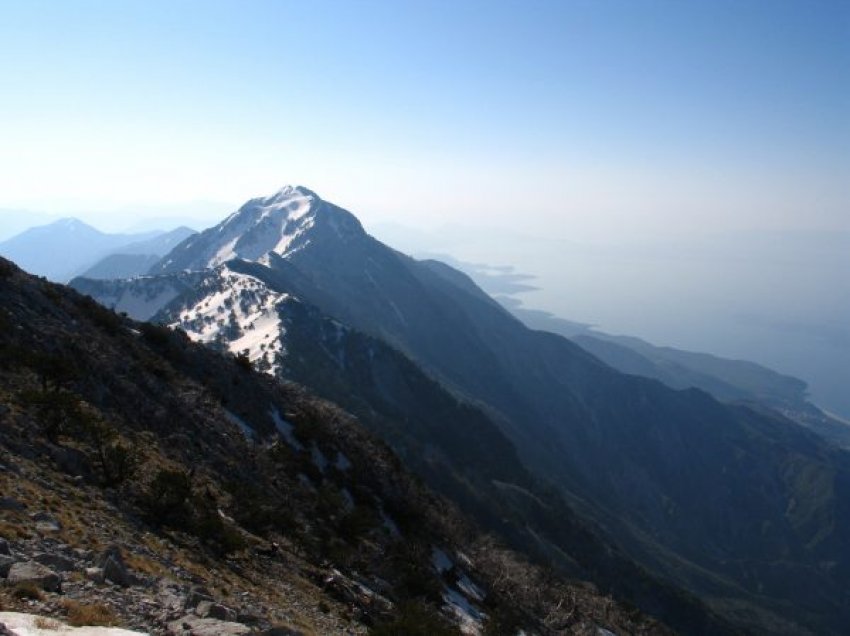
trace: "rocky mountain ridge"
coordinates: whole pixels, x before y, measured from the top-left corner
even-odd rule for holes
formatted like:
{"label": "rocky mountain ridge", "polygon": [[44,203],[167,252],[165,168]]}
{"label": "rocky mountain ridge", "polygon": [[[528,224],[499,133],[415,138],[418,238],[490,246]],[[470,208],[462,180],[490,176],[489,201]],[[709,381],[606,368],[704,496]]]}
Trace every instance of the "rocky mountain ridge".
{"label": "rocky mountain ridge", "polygon": [[[262,281],[265,289],[297,299],[300,307],[315,307],[314,319],[336,321],[318,331],[302,320],[303,336],[284,320],[283,349],[275,348],[276,368],[292,373],[320,393],[334,391],[333,400],[361,402],[363,417],[395,409],[412,416],[409,386],[395,384],[396,377],[368,359],[343,357],[347,333],[360,332],[403,354],[445,390],[482,410],[489,422],[487,437],[507,439],[527,471],[559,494],[576,514],[655,575],[694,592],[741,627],[771,632],[840,631],[846,609],[850,551],[843,528],[850,522],[849,457],[774,411],[724,404],[697,390],[674,391],[658,382],[618,372],[563,337],[526,328],[460,272],[443,265],[410,259],[368,236],[350,213],[295,188],[266,199],[253,200],[224,222],[179,246],[159,265],[164,277],[187,276],[183,269],[206,268],[222,256],[237,256],[226,267]],[[163,306],[162,321],[195,329],[189,314],[212,300],[190,291]],[[225,337],[218,346],[229,346],[250,334],[247,316],[229,323],[223,310],[216,333]],[[427,426],[415,438],[439,457],[456,457],[458,438],[429,439]],[[401,453],[404,431],[384,429],[379,430]],[[274,210],[276,232],[260,235],[270,205]],[[301,353],[287,358],[287,338],[294,338]],[[228,236],[230,227],[249,227],[245,238]],[[570,552],[569,540],[560,537],[552,545]],[[298,241],[278,253],[281,237]],[[371,388],[358,379],[363,375],[379,379]],[[789,589],[787,580],[806,580],[806,585]],[[318,339],[318,348],[309,346],[308,332]],[[360,366],[360,375],[348,371],[353,361]],[[102,297],[91,285],[86,291]]]}
{"label": "rocky mountain ridge", "polygon": [[178,332],[124,318],[71,291],[26,275],[6,261],[0,263],[0,516],[5,586],[0,589],[0,611],[26,611],[70,621],[120,625],[154,634],[376,634],[536,633],[669,633],[662,625],[597,593],[589,584],[567,582],[525,561],[466,521],[451,504],[432,494],[407,473],[389,449],[344,412],[296,387],[256,373],[244,358],[225,357],[190,342]]}

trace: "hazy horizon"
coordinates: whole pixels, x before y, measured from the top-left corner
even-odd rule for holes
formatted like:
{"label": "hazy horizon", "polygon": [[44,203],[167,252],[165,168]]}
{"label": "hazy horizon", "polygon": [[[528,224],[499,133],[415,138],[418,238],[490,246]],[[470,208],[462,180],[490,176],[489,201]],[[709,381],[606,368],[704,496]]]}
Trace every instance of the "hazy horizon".
{"label": "hazy horizon", "polygon": [[402,250],[442,252],[462,260],[513,266],[532,276],[540,289],[520,295],[527,306],[655,342],[758,361],[811,382],[815,396],[848,413],[850,288],[850,5],[843,2],[584,2],[350,3],[202,2],[119,4],[90,0],[74,4],[0,1],[1,77],[11,90],[0,104],[0,237],[67,215],[114,233],[185,224],[198,229],[212,225],[251,198],[270,194],[287,183],[304,185],[359,216],[365,227]]}

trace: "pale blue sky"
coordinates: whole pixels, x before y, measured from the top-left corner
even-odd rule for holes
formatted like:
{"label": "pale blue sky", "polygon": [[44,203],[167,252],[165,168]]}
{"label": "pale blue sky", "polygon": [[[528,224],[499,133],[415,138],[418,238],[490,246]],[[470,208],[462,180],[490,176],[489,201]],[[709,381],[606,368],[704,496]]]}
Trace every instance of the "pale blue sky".
{"label": "pale blue sky", "polygon": [[[847,414],[846,353],[832,335],[850,326],[850,26],[850,0],[687,0],[290,2],[155,0],[0,0],[0,228],[24,209],[81,217],[106,230],[133,227],[145,217],[202,216],[211,225],[250,197],[267,194],[287,183],[302,183],[354,212],[381,237],[402,248],[400,225],[421,229],[417,245],[472,260],[512,264],[538,276],[543,290],[526,298],[534,306],[658,342],[754,359],[812,381],[815,399]],[[770,324],[805,325],[793,333]],[[711,258],[695,258],[704,242]]]}
{"label": "pale blue sky", "polygon": [[[389,221],[430,227],[453,220],[509,226],[519,219],[530,232],[597,238],[609,235],[769,227],[834,229],[847,226],[850,189],[850,3],[781,0],[476,2],[286,2],[232,1],[45,2],[0,0],[0,208],[24,208],[64,214],[103,211],[157,215],[159,206],[209,201],[211,216],[289,182],[302,183],[358,213],[368,223]],[[100,217],[114,226],[133,219]]]}

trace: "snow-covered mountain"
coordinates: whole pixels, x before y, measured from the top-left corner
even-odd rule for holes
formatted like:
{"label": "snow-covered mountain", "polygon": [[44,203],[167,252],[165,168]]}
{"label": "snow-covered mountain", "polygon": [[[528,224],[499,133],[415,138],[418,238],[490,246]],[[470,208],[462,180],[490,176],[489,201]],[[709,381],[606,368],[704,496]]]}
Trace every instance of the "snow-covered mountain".
{"label": "snow-covered mountain", "polygon": [[219,224],[183,241],[164,259],[151,270],[151,274],[212,268],[235,258],[252,261],[267,259],[270,254],[287,257],[330,232],[336,240],[345,241],[346,237],[366,234],[354,216],[338,207],[324,201],[315,193],[301,186],[286,186],[271,196],[252,199]]}
{"label": "snow-covered mountain", "polygon": [[[581,544],[587,566],[607,585],[637,588],[586,543],[573,514],[604,528],[604,535],[657,575],[698,595],[745,630],[768,621],[834,633],[850,613],[842,603],[850,586],[850,459],[836,448],[773,411],[724,404],[696,389],[676,390],[653,380],[619,372],[560,335],[529,329],[461,273],[439,263],[411,259],[367,235],[355,217],[303,187],[287,187],[270,196],[251,200],[220,224],[180,243],[144,278],[115,283],[74,282],[74,286],[109,305],[130,307],[129,299],[150,299],[143,307],[160,321],[183,328],[191,338],[244,355],[268,372],[297,381],[349,408],[392,444],[424,476],[482,512],[482,519],[520,519],[510,529],[526,549],[545,549],[548,560]],[[549,484],[579,511],[550,501],[532,513],[528,487],[516,488],[524,470]],[[178,280],[188,288],[171,298],[155,285],[178,287]],[[707,633],[703,627],[680,624],[684,633]],[[512,461],[518,462],[509,479],[499,472]],[[464,477],[450,484],[443,480],[453,471]],[[744,610],[729,610],[729,597]],[[800,582],[793,590],[783,584],[790,579]],[[642,599],[654,605],[657,591]],[[451,469],[436,470],[437,458]]]}
{"label": "snow-covered mountain", "polygon": [[189,301],[175,312],[176,319],[168,326],[181,328],[195,341],[217,346],[238,355],[244,355],[260,370],[276,376],[279,372],[283,354],[285,329],[281,319],[284,303],[290,295],[271,290],[259,278],[233,270],[226,265],[220,265],[196,286],[197,302]]}

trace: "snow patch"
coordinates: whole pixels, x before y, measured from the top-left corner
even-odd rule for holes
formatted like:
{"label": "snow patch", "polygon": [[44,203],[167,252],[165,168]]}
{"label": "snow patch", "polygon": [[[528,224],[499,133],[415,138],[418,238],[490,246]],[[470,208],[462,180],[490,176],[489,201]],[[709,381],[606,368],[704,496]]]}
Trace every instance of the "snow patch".
{"label": "snow patch", "polygon": [[478,602],[483,602],[486,596],[485,592],[471,580],[465,573],[464,575],[459,578],[456,584],[458,588],[465,596]]}
{"label": "snow patch", "polygon": [[473,605],[465,596],[453,589],[446,587],[443,593],[444,609],[454,615],[458,622],[461,633],[469,635],[478,635],[483,633],[483,622],[486,617],[486,615]]}
{"label": "snow patch", "polygon": [[338,451],[334,464],[335,468],[343,472],[344,472],[350,469],[352,465],[350,461],[344,453]]}
{"label": "snow patch", "polygon": [[283,439],[295,450],[300,451],[304,449],[303,445],[298,441],[294,434],[294,425],[281,417],[277,409],[271,409],[270,414],[276,428]]}
{"label": "snow patch", "polygon": [[350,492],[347,488],[343,487],[340,491],[343,498],[345,502],[346,511],[350,511],[354,509],[355,505],[354,499]]}
{"label": "snow patch", "polygon": [[311,457],[313,462],[321,473],[325,473],[329,464],[328,460],[316,444],[312,444],[311,449]]}
{"label": "snow patch", "polygon": [[446,552],[439,548],[432,548],[432,564],[438,573],[442,574],[452,569],[455,565],[452,559],[448,556]]}
{"label": "snow patch", "polygon": [[259,261],[272,251],[284,257],[307,244],[303,239],[306,232],[314,225],[316,205],[321,200],[308,190],[298,187],[287,186],[270,197],[253,199],[219,225],[217,233],[209,235],[210,243],[197,264],[202,269],[215,267],[233,259],[239,258],[251,261]]}
{"label": "snow patch", "polygon": [[400,530],[397,525],[391,517],[381,508],[380,513],[383,527],[388,531],[390,535],[396,538],[400,538],[402,535]]}
{"label": "snow patch", "polygon": [[0,612],[0,624],[4,625],[17,636],[137,636],[144,633],[117,628],[97,627],[71,627],[57,620],[50,618],[49,628],[37,627],[35,622],[39,619],[44,620],[46,619],[35,615],[12,612]]}
{"label": "snow patch", "polygon": [[253,441],[255,437],[255,432],[253,428],[248,425],[245,421],[230,411],[225,408],[225,414],[230,421],[240,428],[247,441]]}
{"label": "snow patch", "polygon": [[97,295],[98,301],[103,305],[117,312],[123,312],[135,320],[148,321],[165,306],[179,295],[180,291],[175,284],[167,280],[138,277],[127,282],[123,281],[106,281]]}
{"label": "snow patch", "polygon": [[272,291],[261,281],[255,277],[230,270],[226,265],[219,269],[218,288],[192,306],[181,309],[178,320],[169,326],[182,328],[192,340],[208,344],[221,341],[233,355],[244,354],[261,371],[276,376],[280,367],[280,358],[284,355],[283,337],[285,333],[279,314],[279,305],[287,298],[287,294]]}

